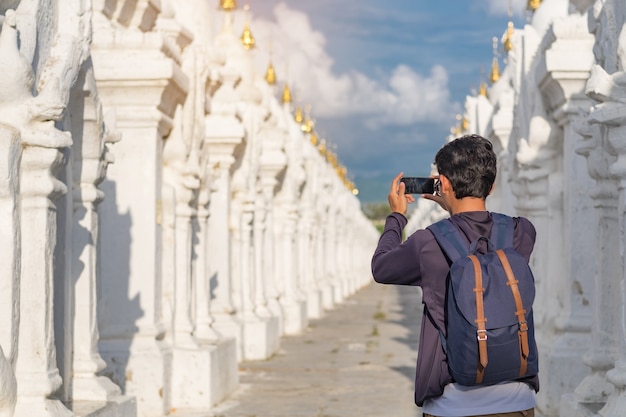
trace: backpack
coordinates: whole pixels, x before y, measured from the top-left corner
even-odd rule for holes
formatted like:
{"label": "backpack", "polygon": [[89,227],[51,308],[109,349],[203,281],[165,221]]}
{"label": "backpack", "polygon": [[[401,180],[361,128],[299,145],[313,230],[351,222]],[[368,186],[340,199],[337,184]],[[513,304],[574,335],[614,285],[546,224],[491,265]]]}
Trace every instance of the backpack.
{"label": "backpack", "polygon": [[[446,295],[446,335],[439,330],[450,373],[455,382],[465,386],[488,385],[534,376],[538,373],[538,355],[535,340],[532,307],[535,295],[534,277],[526,259],[513,248],[514,221],[511,217],[496,213],[490,213],[494,222],[490,238],[482,237],[471,243],[449,219],[444,219],[428,227],[451,262]],[[486,242],[487,252],[480,254],[477,250],[481,241]]]}

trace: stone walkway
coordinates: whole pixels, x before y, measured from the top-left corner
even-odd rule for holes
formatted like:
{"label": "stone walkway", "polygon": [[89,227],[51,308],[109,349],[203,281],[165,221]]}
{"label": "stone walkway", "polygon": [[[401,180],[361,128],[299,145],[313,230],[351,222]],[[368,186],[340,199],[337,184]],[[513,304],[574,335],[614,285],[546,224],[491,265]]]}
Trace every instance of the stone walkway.
{"label": "stone walkway", "polygon": [[302,335],[282,337],[280,351],[270,359],[265,361],[243,362],[240,366],[240,388],[205,417],[417,417],[422,415],[413,402],[414,369],[418,334],[422,308],[419,289],[411,287],[385,286],[373,283],[357,292],[319,320],[314,320]]}

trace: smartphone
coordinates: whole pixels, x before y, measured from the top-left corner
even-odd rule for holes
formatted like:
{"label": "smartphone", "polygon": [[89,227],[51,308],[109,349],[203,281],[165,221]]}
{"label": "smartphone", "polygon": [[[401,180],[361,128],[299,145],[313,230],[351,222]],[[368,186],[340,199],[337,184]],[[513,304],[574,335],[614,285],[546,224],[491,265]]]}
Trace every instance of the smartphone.
{"label": "smartphone", "polygon": [[403,177],[399,180],[405,183],[405,194],[434,194],[434,178],[422,177]]}

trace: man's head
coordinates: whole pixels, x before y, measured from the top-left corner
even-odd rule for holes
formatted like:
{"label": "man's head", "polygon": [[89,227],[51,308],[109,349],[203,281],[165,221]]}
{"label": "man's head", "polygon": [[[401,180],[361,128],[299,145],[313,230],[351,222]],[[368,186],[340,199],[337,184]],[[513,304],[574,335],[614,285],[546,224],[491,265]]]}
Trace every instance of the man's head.
{"label": "man's head", "polygon": [[439,174],[445,176],[450,183],[457,199],[472,197],[480,198],[484,200],[490,193],[496,177],[497,168],[496,163],[497,159],[491,143],[486,139],[478,135],[468,135],[456,139],[443,146],[436,155],[435,162]]}

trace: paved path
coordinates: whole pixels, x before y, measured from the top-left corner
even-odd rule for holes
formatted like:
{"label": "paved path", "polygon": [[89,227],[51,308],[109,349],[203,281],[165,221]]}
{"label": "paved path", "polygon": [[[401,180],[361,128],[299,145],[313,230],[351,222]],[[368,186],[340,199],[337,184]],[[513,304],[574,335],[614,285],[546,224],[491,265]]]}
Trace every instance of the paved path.
{"label": "paved path", "polygon": [[243,362],[240,366],[240,388],[225,401],[216,407],[208,417],[417,417],[422,415],[413,402],[414,369],[418,334],[422,308],[418,288],[385,286],[374,283],[362,289],[326,314],[322,319],[312,321],[308,329],[300,336],[286,336],[281,339],[281,348],[277,354],[265,361]]}

